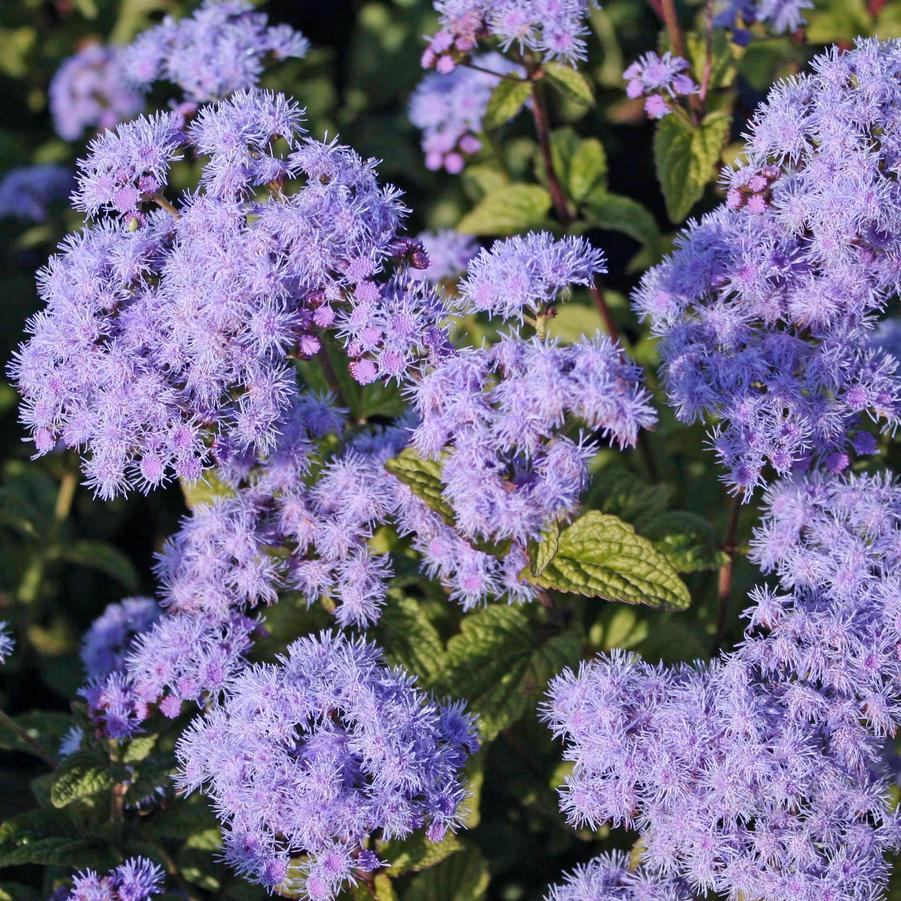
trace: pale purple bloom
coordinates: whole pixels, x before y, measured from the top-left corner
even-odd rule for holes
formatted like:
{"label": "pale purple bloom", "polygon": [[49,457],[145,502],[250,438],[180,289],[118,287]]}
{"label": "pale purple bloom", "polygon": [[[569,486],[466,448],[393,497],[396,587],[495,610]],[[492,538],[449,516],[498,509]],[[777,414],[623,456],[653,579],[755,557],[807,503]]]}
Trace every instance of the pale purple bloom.
{"label": "pale purple bloom", "polygon": [[179,86],[188,101],[199,103],[222,98],[237,91],[257,87],[267,60],[306,56],[310,45],[303,36],[286,25],[270,26],[266,15],[244,0],[206,0],[193,14],[179,19],[168,17],[159,25],[145,31],[123,52],[125,77],[135,88],[148,89],[156,82],[163,81]]}
{"label": "pale purple bloom", "polygon": [[733,489],[746,495],[769,479],[768,466],[780,475],[821,462],[828,466],[845,457],[868,419],[889,433],[898,426],[901,400],[897,358],[871,346],[869,336],[888,300],[898,294],[901,223],[901,189],[895,174],[901,158],[901,140],[894,124],[901,101],[901,42],[862,40],[849,52],[831,51],[813,60],[813,72],[778,83],[752,121],[747,144],[747,164],[725,175],[729,188],[726,203],[681,233],[675,253],[644,276],[634,304],[661,338],[664,382],[680,420],[717,419],[712,441]]}
{"label": "pale purple bloom", "polygon": [[74,180],[72,170],[64,165],[46,164],[39,164],[12,169],[5,174],[0,182],[0,218],[14,218],[28,220],[36,223],[43,222],[47,217],[49,207],[54,204],[67,198],[73,186]]}
{"label": "pale purple bloom", "polygon": [[479,250],[479,244],[472,236],[447,229],[435,232],[423,232],[418,235],[418,240],[421,244],[428,259],[428,268],[410,272],[413,277],[420,278],[435,284],[443,282],[455,282],[464,272],[470,262]]}
{"label": "pale purple bloom", "polygon": [[777,35],[795,31],[805,25],[804,11],[815,8],[812,0],[718,0],[714,8],[714,25],[734,29],[739,43],[747,43],[750,36],[745,28],[758,21],[769,26]]}
{"label": "pale purple bloom", "polygon": [[98,44],[89,44],[64,61],[54,76],[49,87],[49,101],[55,129],[62,138],[68,141],[78,140],[87,132],[97,129],[107,129],[138,114],[144,107],[144,97],[126,83],[123,73],[123,60],[121,48],[104,47]]}
{"label": "pale purple bloom", "polygon": [[61,896],[63,901],[145,901],[163,892],[164,871],[157,865],[143,856],[129,859],[108,873],[101,875],[92,870],[86,870],[74,876],[72,889]]}
{"label": "pale purple bloom", "polygon": [[615,852],[603,854],[565,875],[563,883],[552,886],[545,901],[694,901],[694,895],[682,881],[648,873],[642,868],[633,868],[625,854]]}
{"label": "pale purple bloom", "polygon": [[356,869],[371,870],[374,864],[361,845],[376,830],[384,839],[402,838],[423,827],[432,842],[459,826],[460,807],[466,796],[459,771],[478,746],[471,719],[459,705],[439,705],[417,688],[413,678],[401,670],[386,668],[375,645],[325,632],[294,641],[276,663],[248,666],[229,686],[223,701],[192,723],[175,748],[182,767],[177,781],[183,790],[206,789],[223,823],[225,858],[242,876],[270,887],[284,883],[292,856],[307,855],[301,873],[292,877],[293,887],[316,901],[333,898],[342,888],[355,881]]}
{"label": "pale purple bloom", "polygon": [[109,606],[92,624],[82,639],[81,658],[89,677],[99,679],[122,667],[132,639],[152,626],[163,612],[156,601],[147,597],[130,597]]}
{"label": "pale purple bloom", "polygon": [[698,92],[698,87],[688,73],[690,64],[686,60],[667,51],[661,56],[654,52],[648,52],[624,71],[623,77],[627,82],[627,95],[633,99],[646,96],[645,110],[652,119],[659,119],[671,113],[670,102],[684,96]]}
{"label": "pale purple bloom", "polygon": [[15,647],[15,640],[10,633],[10,628],[8,623],[4,621],[0,621],[0,664],[5,663],[8,658],[12,653]]}

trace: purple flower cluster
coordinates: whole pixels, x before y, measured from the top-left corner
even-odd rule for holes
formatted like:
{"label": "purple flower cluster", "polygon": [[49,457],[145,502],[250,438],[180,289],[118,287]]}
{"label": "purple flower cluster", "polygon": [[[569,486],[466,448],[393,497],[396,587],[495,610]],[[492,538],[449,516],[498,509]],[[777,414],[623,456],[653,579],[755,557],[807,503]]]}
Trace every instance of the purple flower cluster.
{"label": "purple flower cluster", "polygon": [[479,42],[487,38],[494,38],[505,51],[513,47],[520,53],[530,51],[545,60],[562,60],[572,65],[588,56],[584,37],[588,33],[587,18],[590,0],[436,0],[435,7],[439,15],[440,28],[431,38],[421,62],[424,68],[434,68],[442,74],[448,74],[475,49]]}
{"label": "purple flower cluster", "polygon": [[604,854],[577,868],[565,876],[564,883],[551,887],[545,901],[694,901],[694,896],[683,882],[647,873],[641,868],[632,870],[626,855],[616,852]]}
{"label": "purple flower cluster", "polygon": [[629,98],[636,99],[643,96],[647,98],[644,105],[645,112],[651,119],[661,119],[672,111],[671,103],[679,98],[698,92],[698,87],[688,73],[689,64],[686,60],[667,51],[661,56],[654,52],[648,52],[624,71],[623,77],[627,82],[627,94]]}
{"label": "purple flower cluster", "polygon": [[729,175],[728,201],[680,236],[676,252],[644,277],[634,302],[660,337],[665,383],[679,418],[690,422],[709,415],[717,419],[712,441],[735,490],[747,494],[765,481],[767,464],[782,475],[814,463],[839,472],[848,465],[851,452],[870,453],[876,444],[864,427],[867,419],[892,432],[899,422],[899,381],[896,358],[872,347],[868,338],[880,312],[901,287],[901,190],[896,175],[901,157],[901,137],[894,125],[901,102],[901,42],[865,40],[848,52],[831,51],[814,59],[812,72],[779,83],[753,119],[747,145],[748,164]]}
{"label": "purple flower cluster", "polygon": [[74,876],[72,890],[54,894],[55,901],[145,901],[163,892],[164,873],[161,868],[146,858],[138,857],[129,859],[105,875],[101,875],[91,870],[87,870]]}
{"label": "purple flower cluster", "polygon": [[596,826],[605,821],[637,828],[642,838],[644,864],[651,872],[685,879],[693,890],[768,900],[873,899],[885,886],[888,870],[883,855],[899,845],[899,821],[889,806],[881,749],[885,736],[894,734],[901,720],[901,666],[897,653],[901,615],[901,488],[887,478],[819,475],[777,484],[767,495],[763,522],[755,532],[752,559],[778,579],[778,587],[752,591],[745,640],[737,650],[710,663],[666,669],[617,652],[583,665],[578,675],[568,671],[553,681],[546,713],[554,733],[564,738],[575,767],[562,792],[562,804],[571,822]]}
{"label": "purple flower cluster", "polygon": [[501,77],[508,75],[522,76],[522,69],[499,54],[494,53],[475,57],[473,61],[479,65],[479,70],[461,67],[447,74],[431,73],[424,77],[411,97],[409,108],[409,121],[422,132],[422,144],[426,167],[433,171],[443,169],[452,174],[458,174],[463,170],[467,158],[480,150],[483,144],[478,136],[482,129],[482,123],[489,100]]}
{"label": "purple flower cluster", "polygon": [[82,662],[90,678],[102,679],[123,666],[127,652],[134,637],[150,628],[163,612],[154,599],[146,597],[128,597],[118,603],[109,605],[100,617],[95,620],[83,637],[81,651]]}
{"label": "purple flower cluster", "polygon": [[28,220],[37,223],[45,221],[51,204],[67,199],[74,184],[73,173],[67,166],[53,164],[40,164],[12,169],[7,172],[0,181],[0,218],[14,218]]}
{"label": "purple flower cluster", "polygon": [[8,623],[4,621],[0,621],[0,664],[4,663],[12,653],[15,647],[15,640],[10,633],[10,628]]}
{"label": "purple flower cluster", "polygon": [[479,245],[474,237],[451,230],[443,230],[435,232],[422,232],[417,237],[427,256],[429,263],[426,269],[413,272],[414,277],[421,278],[433,284],[456,282],[479,251]]}
{"label": "purple flower cluster", "polygon": [[157,26],[144,31],[123,53],[124,76],[133,87],[147,90],[154,82],[163,81],[179,86],[188,102],[199,103],[222,98],[237,91],[257,87],[267,58],[281,59],[306,56],[310,44],[301,34],[286,25],[270,26],[266,14],[255,11],[253,4],[244,0],[206,0],[193,14],[178,20],[170,17]]}
{"label": "purple flower cluster", "polygon": [[719,27],[726,27],[733,30],[733,40],[740,44],[745,44],[751,39],[747,28],[758,22],[766,25],[777,34],[795,31],[805,25],[804,11],[815,8],[812,0],[721,0],[715,6],[714,24]]}
{"label": "purple flower cluster", "polygon": [[144,108],[143,95],[127,84],[123,71],[123,53],[121,49],[105,47],[98,44],[88,44],[64,62],[53,77],[49,87],[49,104],[54,126],[59,136],[68,141],[78,140],[88,131],[111,128],[120,122],[136,115]]}
{"label": "purple flower cluster", "polygon": [[[424,828],[429,839],[436,842],[457,825],[465,793],[461,780],[461,767],[478,746],[471,721],[460,706],[435,704],[404,671],[385,667],[376,646],[326,632],[295,641],[277,663],[249,666],[231,683],[223,701],[193,723],[176,745],[181,767],[178,782],[184,790],[206,789],[223,823],[226,860],[247,878],[273,888],[287,882],[313,901],[333,898],[341,888],[381,863],[364,844],[373,831],[390,840]],[[290,858],[305,854],[301,873],[289,873]]]}
{"label": "purple flower cluster", "polygon": [[[282,94],[240,91],[224,102],[203,108],[185,133],[174,116],[143,118],[97,138],[80,167],[78,202],[91,218],[84,230],[67,238],[38,279],[45,306],[27,325],[31,335],[10,366],[23,400],[21,418],[33,434],[38,453],[47,453],[60,438],[67,446],[85,450],[86,481],[105,499],[136,487],[147,491],[174,476],[195,479],[223,453],[247,450],[264,453],[274,446],[279,423],[293,396],[293,359],[318,353],[324,332],[340,335],[352,360],[350,371],[359,382],[402,377],[420,364],[436,364],[451,350],[440,324],[445,309],[429,285],[406,274],[407,243],[397,237],[405,211],[394,188],[379,186],[372,161],[364,161],[348,148],[303,137],[298,106]],[[190,153],[204,160],[199,189],[172,202],[163,197],[172,161]]]}

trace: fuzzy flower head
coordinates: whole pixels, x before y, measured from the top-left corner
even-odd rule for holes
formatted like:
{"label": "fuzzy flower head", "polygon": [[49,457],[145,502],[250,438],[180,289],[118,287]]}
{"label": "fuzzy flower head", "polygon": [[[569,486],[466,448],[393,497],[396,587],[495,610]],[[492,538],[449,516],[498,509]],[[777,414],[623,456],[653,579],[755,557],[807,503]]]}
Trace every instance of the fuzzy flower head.
{"label": "fuzzy flower head", "polygon": [[777,84],[753,119],[747,141],[747,165],[726,174],[727,202],[681,233],[676,252],[647,274],[635,296],[635,306],[662,339],[663,377],[679,419],[688,422],[709,417],[715,421],[712,442],[734,490],[746,494],[769,479],[767,467],[781,475],[818,464],[836,471],[847,465],[866,422],[892,433],[901,415],[901,386],[896,358],[871,345],[869,335],[889,300],[898,293],[901,250],[901,192],[896,175],[901,157],[901,140],[894,125],[901,103],[901,42],[865,40],[848,52],[831,51],[814,59],[812,72]]}
{"label": "fuzzy flower head", "polygon": [[747,29],[755,23],[761,23],[778,35],[797,31],[805,25],[804,11],[815,8],[812,0],[719,0],[714,5],[714,26],[732,29],[733,39],[737,44],[746,45],[752,37]]}
{"label": "fuzzy flower head", "polygon": [[[418,366],[438,363],[449,350],[442,326],[444,306],[427,282],[409,278],[407,246],[397,233],[406,212],[395,188],[378,184],[374,161],[364,161],[349,148],[305,137],[298,105],[283,95],[251,90],[202,109],[186,132],[172,114],[138,119],[96,139],[81,164],[76,202],[89,216],[85,229],[67,238],[37,279],[45,307],[29,321],[30,340],[21,347],[10,369],[23,397],[22,420],[31,430],[38,453],[47,453],[58,440],[84,451],[87,482],[106,499],[133,488],[149,490],[176,476],[192,480],[215,461],[215,448],[225,445],[262,454],[273,448],[279,422],[294,396],[293,359],[315,356],[328,332],[345,345],[356,381],[399,380]],[[172,162],[186,155],[201,162],[200,187],[170,200],[165,196]]]}
{"label": "fuzzy flower head", "polygon": [[0,181],[0,218],[12,218],[26,220],[36,223],[45,221],[51,206],[65,200],[73,187],[73,173],[67,166],[51,164],[40,164],[13,169],[7,172]]}
{"label": "fuzzy flower head", "polygon": [[683,882],[662,875],[649,873],[642,866],[636,869],[631,866],[627,856],[617,851],[601,855],[565,874],[563,883],[551,887],[545,901],[693,901],[694,895]]}
{"label": "fuzzy flower head", "polygon": [[74,876],[72,890],[62,895],[63,901],[145,901],[163,892],[164,871],[147,858],[138,857],[129,859],[108,873],[101,875],[91,870],[87,870]]}
{"label": "fuzzy flower head", "polygon": [[417,239],[421,244],[428,260],[427,268],[411,273],[414,277],[421,278],[434,284],[443,283],[455,283],[479,251],[479,243],[471,236],[447,229],[435,232],[425,232],[420,234]]}
{"label": "fuzzy flower head", "polygon": [[276,664],[250,666],[232,682],[223,702],[195,721],[175,748],[182,768],[177,780],[183,790],[206,789],[222,821],[226,860],[244,877],[272,888],[286,881],[291,856],[307,855],[302,874],[290,878],[306,896],[317,901],[333,898],[373,864],[362,845],[375,830],[387,839],[402,838],[423,827],[429,840],[438,841],[457,825],[465,795],[460,768],[478,747],[471,720],[460,707],[439,705],[417,688],[413,679],[400,669],[387,669],[374,645],[326,632],[295,641]]}
{"label": "fuzzy flower head", "polygon": [[4,663],[12,653],[15,647],[15,641],[13,637],[10,633],[10,628],[8,623],[4,621],[0,621],[0,664]]}
{"label": "fuzzy flower head", "polygon": [[143,108],[144,100],[141,94],[127,84],[123,72],[123,53],[121,49],[104,47],[98,44],[89,44],[63,62],[49,86],[49,103],[55,129],[62,139],[75,142],[86,133],[98,129],[107,129],[138,114]]}
{"label": "fuzzy flower head", "polygon": [[163,612],[154,599],[146,597],[130,597],[107,607],[103,614],[94,621],[82,640],[81,659],[90,678],[102,678],[123,666],[129,646],[134,637],[150,628]]}
{"label": "fuzzy flower head", "polygon": [[690,63],[668,51],[661,56],[654,52],[647,53],[627,68],[622,75],[627,82],[627,96],[633,100],[645,96],[645,111],[652,120],[662,118],[671,112],[671,103],[681,97],[697,92],[698,87],[688,73]]}
{"label": "fuzzy flower head", "polygon": [[424,68],[435,68],[439,73],[449,74],[476,48],[480,41],[492,39],[504,50],[518,53],[531,52],[546,61],[559,60],[574,66],[588,55],[585,37],[588,33],[589,0],[436,0],[435,7],[439,15],[440,28],[431,38],[421,62]]}
{"label": "fuzzy flower head", "polygon": [[266,61],[305,56],[310,44],[301,34],[286,26],[270,26],[266,14],[255,11],[254,5],[243,0],[206,0],[193,14],[177,20],[169,16],[159,25],[145,31],[123,52],[124,76],[131,85],[140,90],[148,90],[154,82],[163,81],[176,85],[182,90],[186,101],[197,103],[223,98],[232,93],[258,86]]}
{"label": "fuzzy flower head", "polygon": [[[522,76],[522,69],[498,53],[480,55],[474,59],[481,70],[459,67],[449,74],[431,73],[424,77],[412,95],[409,108],[409,121],[423,133],[421,142],[427,168],[434,171],[443,169],[452,174],[458,174],[464,169],[467,158],[481,150],[482,122],[488,103],[500,77],[506,75]],[[498,74],[493,75],[481,69],[487,69]]]}
{"label": "fuzzy flower head", "polygon": [[767,901],[881,897],[889,872],[885,857],[899,846],[897,815],[891,810],[881,757],[883,742],[901,726],[901,667],[896,650],[901,638],[901,584],[897,575],[901,548],[901,488],[888,478],[821,475],[776,484],[766,496],[763,520],[752,541],[752,557],[776,582],[751,591],[747,631],[739,648],[708,663],[664,668],[616,651],[559,676],[552,684],[544,714],[575,766],[561,793],[561,805],[571,823],[596,828],[606,821],[637,830],[642,841],[642,862],[650,872],[685,881],[694,893],[752,897]]}

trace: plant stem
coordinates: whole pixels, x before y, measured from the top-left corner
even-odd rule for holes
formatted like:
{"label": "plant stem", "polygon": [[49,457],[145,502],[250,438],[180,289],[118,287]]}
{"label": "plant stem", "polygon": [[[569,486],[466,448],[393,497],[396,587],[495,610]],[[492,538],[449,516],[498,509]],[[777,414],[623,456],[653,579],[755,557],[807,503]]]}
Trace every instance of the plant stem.
{"label": "plant stem", "polygon": [[500,73],[469,61],[461,63],[460,65],[467,68],[487,74],[491,75],[501,80],[523,81],[528,80],[511,73]]}
{"label": "plant stem", "polygon": [[621,345],[621,335],[612,313],[607,303],[602,289],[597,281],[593,281],[589,289],[596,306],[604,323],[605,328],[611,340]]}
{"label": "plant stem", "polygon": [[533,86],[533,97],[532,108],[536,131],[548,186],[555,212],[563,228],[568,228],[574,218],[568,206],[565,195],[554,168],[550,132],[548,112],[543,87],[540,82],[540,77],[537,72],[532,72]]}
{"label": "plant stem", "polygon": [[168,200],[161,193],[157,192],[151,198],[159,207],[170,213],[175,219],[179,219],[181,215],[180,211]]}
{"label": "plant stem", "polygon": [[0,710],[0,724],[13,733],[39,757],[52,768],[56,768],[57,762],[56,757],[31,736],[25,729],[18,724],[4,711]]}
{"label": "plant stem", "polygon": [[[668,33],[672,50],[676,56],[687,59],[686,46],[683,34],[675,6],[675,0],[660,0],[662,17]],[[700,97],[696,94],[689,94],[688,99],[694,124],[697,124],[702,106]]]}
{"label": "plant stem", "polygon": [[719,645],[724,637],[727,621],[729,595],[731,591],[735,557],[737,552],[737,532],[742,504],[740,497],[733,497],[731,503],[731,510],[725,538],[721,548],[727,554],[727,559],[720,568],[718,576],[718,597],[719,609],[717,629],[717,644]]}

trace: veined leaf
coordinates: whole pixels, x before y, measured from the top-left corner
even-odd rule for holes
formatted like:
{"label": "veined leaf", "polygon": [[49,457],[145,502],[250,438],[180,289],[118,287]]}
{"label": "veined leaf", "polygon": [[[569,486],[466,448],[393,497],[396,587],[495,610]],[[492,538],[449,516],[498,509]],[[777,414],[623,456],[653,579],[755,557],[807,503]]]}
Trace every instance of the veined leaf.
{"label": "veined leaf", "polygon": [[502,78],[491,94],[483,119],[483,127],[487,130],[493,129],[505,123],[516,116],[531,95],[533,86],[531,81],[508,78]]}
{"label": "veined leaf", "polygon": [[551,205],[551,197],[547,190],[541,186],[528,184],[512,184],[489,193],[467,214],[460,220],[456,227],[458,231],[478,236],[509,236],[525,230],[544,226]]}

